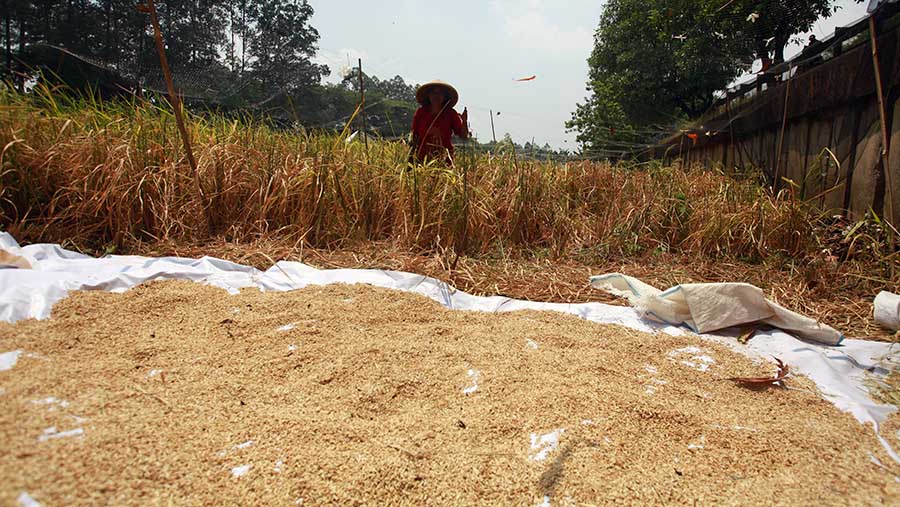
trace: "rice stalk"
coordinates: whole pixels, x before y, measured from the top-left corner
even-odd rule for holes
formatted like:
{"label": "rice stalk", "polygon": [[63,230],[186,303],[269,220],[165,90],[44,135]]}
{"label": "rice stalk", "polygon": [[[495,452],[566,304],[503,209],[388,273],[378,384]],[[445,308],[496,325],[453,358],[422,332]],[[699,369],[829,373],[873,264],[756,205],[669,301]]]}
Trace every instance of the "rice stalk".
{"label": "rice stalk", "polygon": [[[197,155],[199,185],[209,197],[212,232],[204,227],[203,204],[196,195],[171,112],[150,100],[102,101],[92,96],[77,97],[40,86],[34,95],[19,95],[7,89],[0,90],[0,215],[4,227],[15,231],[21,241],[70,241],[86,249],[121,251],[151,241],[197,242],[208,241],[253,242],[272,235],[313,248],[349,248],[361,243],[387,241],[421,252],[454,251],[476,256],[521,251],[556,257],[592,250],[597,255],[635,255],[662,252],[759,263],[771,258],[800,259],[819,255],[823,242],[818,231],[827,218],[793,190],[774,192],[752,180],[697,168],[651,164],[629,167],[589,161],[553,162],[517,158],[514,153],[477,154],[459,150],[456,167],[407,164],[408,146],[401,142],[378,140],[371,143],[368,157],[361,143],[351,141],[349,128],[338,134],[302,130],[279,130],[251,117],[227,117],[215,114],[193,115],[188,124]],[[875,230],[850,240],[852,248],[880,241]],[[881,247],[882,259],[891,255]]]}

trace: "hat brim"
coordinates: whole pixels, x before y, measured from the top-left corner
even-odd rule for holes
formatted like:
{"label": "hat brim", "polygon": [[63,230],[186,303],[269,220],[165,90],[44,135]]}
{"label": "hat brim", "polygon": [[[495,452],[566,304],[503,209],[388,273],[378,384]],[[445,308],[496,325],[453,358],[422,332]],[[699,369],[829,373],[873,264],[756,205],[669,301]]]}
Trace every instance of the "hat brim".
{"label": "hat brim", "polygon": [[457,91],[453,86],[448,83],[437,81],[434,81],[420,85],[416,92],[416,100],[420,105],[424,105],[428,94],[431,89],[438,87],[445,89],[449,97],[448,106],[452,108],[458,103],[459,96]]}

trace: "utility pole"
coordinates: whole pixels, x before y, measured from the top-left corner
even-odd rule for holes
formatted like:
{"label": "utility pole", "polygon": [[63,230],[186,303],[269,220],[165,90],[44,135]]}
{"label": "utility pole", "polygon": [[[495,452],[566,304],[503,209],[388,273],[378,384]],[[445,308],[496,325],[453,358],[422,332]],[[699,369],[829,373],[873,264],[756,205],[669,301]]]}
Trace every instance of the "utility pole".
{"label": "utility pole", "polygon": [[358,59],[359,81],[361,99],[360,112],[362,116],[363,132],[364,143],[365,143],[366,154],[368,154],[367,127],[367,121],[365,107],[365,95],[363,74],[361,57]]}
{"label": "utility pole", "polygon": [[491,122],[492,132],[492,136],[494,144],[496,144],[497,140],[496,139],[496,135],[494,126],[493,111],[489,109]]}

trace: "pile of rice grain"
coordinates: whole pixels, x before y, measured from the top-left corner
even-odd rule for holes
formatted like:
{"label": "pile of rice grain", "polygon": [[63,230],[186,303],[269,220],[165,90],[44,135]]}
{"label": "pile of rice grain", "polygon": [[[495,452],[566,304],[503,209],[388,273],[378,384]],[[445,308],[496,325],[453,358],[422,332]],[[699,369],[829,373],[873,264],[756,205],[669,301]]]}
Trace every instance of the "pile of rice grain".
{"label": "pile of rice grain", "polygon": [[774,369],[692,336],[651,335],[544,311],[502,314],[450,311],[421,296],[363,286],[312,287],[289,293],[263,293],[251,288],[236,296],[189,281],[145,284],[123,294],[78,292],[55,306],[51,320],[0,324],[0,353],[18,351],[15,366],[0,373],[0,505],[13,505],[31,498],[45,505],[347,505],[370,504],[498,505],[777,505],[882,505],[900,502],[899,467],[886,455],[873,432],[819,397],[806,378],[789,377],[789,389],[748,390],[723,379],[730,376],[772,374]]}

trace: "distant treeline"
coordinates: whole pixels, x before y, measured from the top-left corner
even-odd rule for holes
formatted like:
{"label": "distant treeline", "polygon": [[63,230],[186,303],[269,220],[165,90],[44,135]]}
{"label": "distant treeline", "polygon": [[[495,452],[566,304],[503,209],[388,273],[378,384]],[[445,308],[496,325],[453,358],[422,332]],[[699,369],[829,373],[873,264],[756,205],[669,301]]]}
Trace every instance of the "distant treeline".
{"label": "distant treeline", "polygon": [[[310,126],[336,127],[352,114],[358,102],[358,74],[354,68],[339,85],[322,85],[322,78],[329,73],[328,67],[314,62],[320,33],[309,24],[314,8],[305,0],[159,0],[156,4],[169,62],[178,89],[190,106],[242,111]],[[73,89],[90,88],[103,94],[159,92],[165,89],[149,16],[136,8],[136,0],[3,0],[3,77],[21,85],[39,70],[45,79],[58,79]],[[385,80],[363,75],[370,106],[366,112],[372,127],[386,135],[408,128],[414,108],[415,86],[406,84],[400,76]]]}

